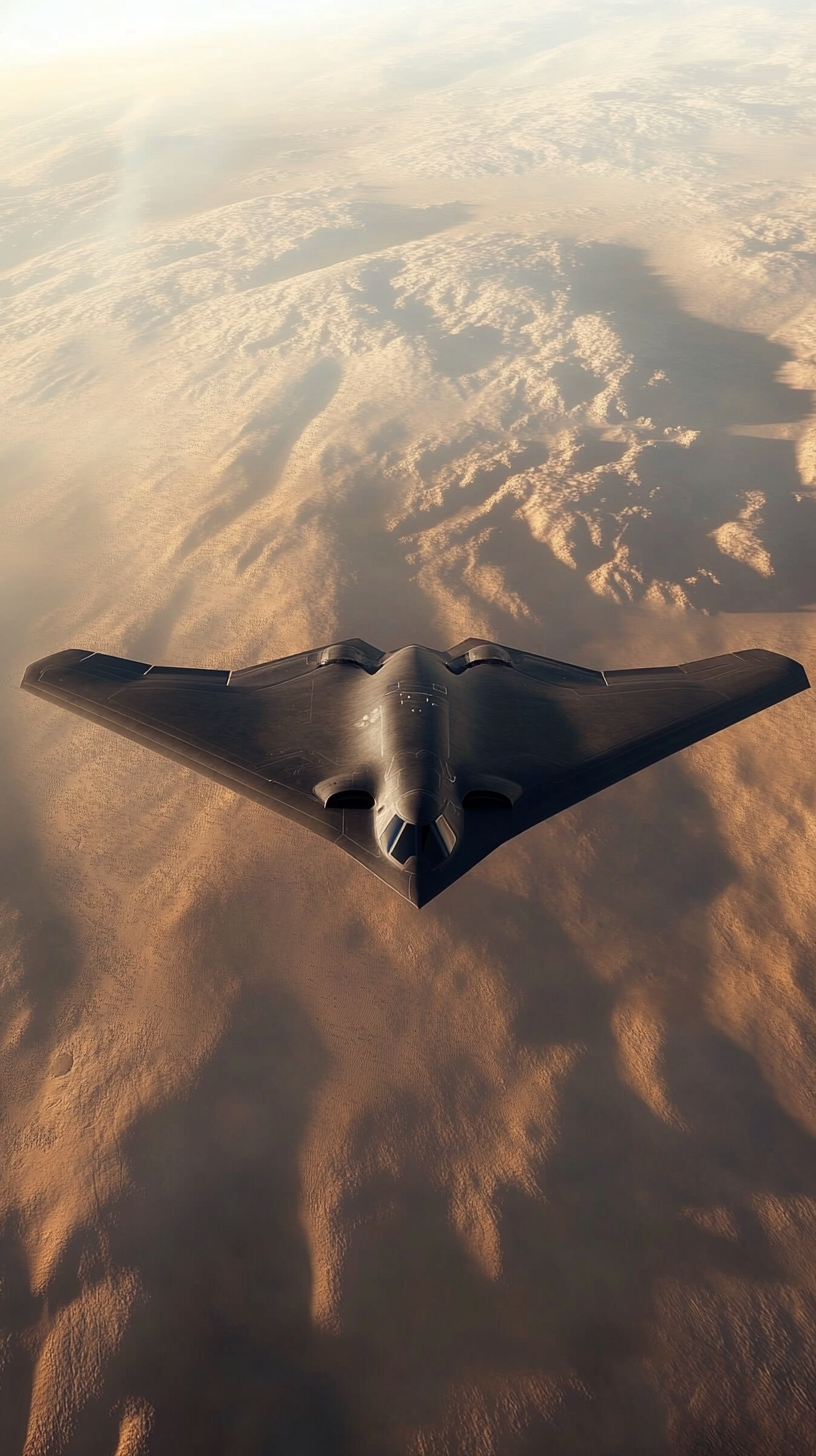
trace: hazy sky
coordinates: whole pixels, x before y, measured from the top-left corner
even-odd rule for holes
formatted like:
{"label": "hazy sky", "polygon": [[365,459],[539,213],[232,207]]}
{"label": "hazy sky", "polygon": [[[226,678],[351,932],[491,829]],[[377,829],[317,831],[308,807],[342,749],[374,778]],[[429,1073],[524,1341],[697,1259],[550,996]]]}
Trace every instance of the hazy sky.
{"label": "hazy sky", "polygon": [[115,0],[85,0],[70,6],[63,0],[0,0],[0,56],[6,62],[23,62],[76,51],[141,44],[176,34],[198,34],[271,25],[297,26],[320,11],[358,11],[365,8],[366,0]]}

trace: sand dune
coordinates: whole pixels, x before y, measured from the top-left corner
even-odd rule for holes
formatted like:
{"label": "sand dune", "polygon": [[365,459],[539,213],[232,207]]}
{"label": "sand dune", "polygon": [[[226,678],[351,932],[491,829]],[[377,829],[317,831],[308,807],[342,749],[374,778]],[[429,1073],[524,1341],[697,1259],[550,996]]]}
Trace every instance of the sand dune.
{"label": "sand dune", "polygon": [[569,11],[393,16],[314,43],[193,50],[184,69],[168,55],[10,76],[2,104],[2,466],[0,554],[0,1038],[0,1437],[14,1456],[307,1456],[681,1456],[816,1452],[810,1409],[816,1366],[816,1146],[813,708],[807,694],[602,794],[502,849],[421,913],[395,899],[332,847],[181,769],[16,692],[26,662],[70,644],[169,662],[236,667],[356,634],[388,649],[413,640],[444,647],[472,633],[599,667],[671,662],[756,644],[794,655],[816,674],[813,242],[813,22],[804,7],[742,10],[604,6]]}

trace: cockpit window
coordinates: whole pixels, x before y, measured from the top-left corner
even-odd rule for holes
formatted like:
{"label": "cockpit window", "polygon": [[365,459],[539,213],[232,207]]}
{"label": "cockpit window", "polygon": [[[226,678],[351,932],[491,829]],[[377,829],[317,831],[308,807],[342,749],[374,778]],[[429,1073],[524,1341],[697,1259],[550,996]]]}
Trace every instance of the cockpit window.
{"label": "cockpit window", "polygon": [[417,854],[416,843],[416,826],[407,823],[398,816],[394,816],[388,826],[385,836],[385,842],[387,853],[396,859],[398,863],[403,864],[412,856]]}
{"label": "cockpit window", "polygon": [[447,856],[451,854],[456,843],[456,836],[444,813],[436,820],[435,827],[442,841]]}
{"label": "cockpit window", "polygon": [[448,821],[442,814],[433,824],[412,825],[395,815],[391,820],[384,835],[386,852],[403,866],[412,856],[421,857],[433,867],[442,863],[451,854],[457,839]]}

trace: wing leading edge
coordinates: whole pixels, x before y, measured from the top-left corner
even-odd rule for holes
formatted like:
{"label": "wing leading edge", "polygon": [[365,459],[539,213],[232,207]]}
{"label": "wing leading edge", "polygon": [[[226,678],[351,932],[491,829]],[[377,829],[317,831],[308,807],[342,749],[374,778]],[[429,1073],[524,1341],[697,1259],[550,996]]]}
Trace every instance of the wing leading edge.
{"label": "wing leading edge", "polygon": [[[46,657],[27,668],[22,686],[225,785],[337,844],[399,893],[417,904],[427,903],[505,841],[624,778],[810,686],[799,662],[757,648],[672,667],[598,672],[473,639],[445,653],[417,647],[387,654],[356,639],[236,672],[158,666],[76,649]],[[443,693],[449,732],[449,789],[464,826],[453,854],[426,871],[421,864],[398,865],[387,853],[375,819],[397,756],[409,744],[414,759],[423,759],[422,718],[393,716],[406,688],[406,659],[410,654],[411,693],[425,681],[436,702]],[[327,783],[359,791],[327,803]],[[370,795],[371,808],[359,807],[359,792]]]}

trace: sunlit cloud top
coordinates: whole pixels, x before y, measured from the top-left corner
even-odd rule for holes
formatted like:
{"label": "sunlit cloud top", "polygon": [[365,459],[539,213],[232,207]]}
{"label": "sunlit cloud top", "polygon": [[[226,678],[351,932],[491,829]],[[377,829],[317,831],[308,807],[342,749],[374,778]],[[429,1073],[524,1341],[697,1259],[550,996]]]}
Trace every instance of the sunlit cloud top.
{"label": "sunlit cloud top", "polygon": [[148,45],[177,36],[205,36],[222,32],[275,28],[297,29],[322,14],[366,9],[365,0],[263,0],[112,0],[80,0],[72,5],[66,0],[0,0],[0,65],[29,62],[74,53]]}

